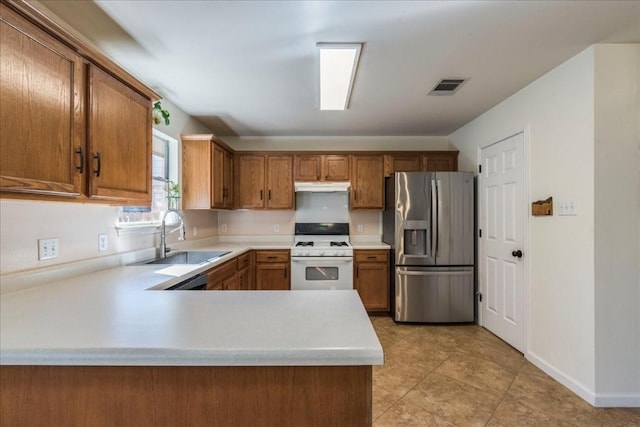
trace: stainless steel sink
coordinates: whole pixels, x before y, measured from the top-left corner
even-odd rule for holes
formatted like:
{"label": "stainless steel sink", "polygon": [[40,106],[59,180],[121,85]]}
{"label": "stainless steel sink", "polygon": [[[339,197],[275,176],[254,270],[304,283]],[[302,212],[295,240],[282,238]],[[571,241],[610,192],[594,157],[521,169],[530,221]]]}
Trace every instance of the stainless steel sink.
{"label": "stainless steel sink", "polygon": [[141,264],[199,264],[205,262],[212,261],[231,252],[229,251],[187,251],[185,252],[180,252],[163,258],[159,258],[144,262]]}

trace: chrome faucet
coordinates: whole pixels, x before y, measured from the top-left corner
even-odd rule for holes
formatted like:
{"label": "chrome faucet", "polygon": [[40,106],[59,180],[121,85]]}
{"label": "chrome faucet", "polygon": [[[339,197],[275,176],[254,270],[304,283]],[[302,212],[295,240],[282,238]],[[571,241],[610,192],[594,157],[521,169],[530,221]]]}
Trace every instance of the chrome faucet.
{"label": "chrome faucet", "polygon": [[[166,235],[174,232],[178,229],[180,233],[179,240],[185,240],[186,238],[184,219],[183,215],[179,211],[175,209],[167,209],[162,216],[161,228],[160,239],[160,257],[165,258],[167,253],[171,250],[166,245]],[[175,213],[179,218],[180,222],[178,227],[166,233],[166,218],[170,212]]]}

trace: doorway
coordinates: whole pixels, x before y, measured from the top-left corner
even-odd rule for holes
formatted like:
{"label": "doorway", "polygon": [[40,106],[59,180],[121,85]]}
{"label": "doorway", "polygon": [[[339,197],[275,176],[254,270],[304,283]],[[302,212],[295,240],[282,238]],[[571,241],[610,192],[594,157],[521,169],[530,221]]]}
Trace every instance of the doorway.
{"label": "doorway", "polygon": [[528,162],[525,148],[526,144],[525,132],[521,131],[506,138],[498,140],[479,149],[480,166],[478,178],[478,217],[479,239],[478,244],[479,324],[511,345],[522,353],[526,352],[528,309],[528,228],[527,188],[526,173]]}

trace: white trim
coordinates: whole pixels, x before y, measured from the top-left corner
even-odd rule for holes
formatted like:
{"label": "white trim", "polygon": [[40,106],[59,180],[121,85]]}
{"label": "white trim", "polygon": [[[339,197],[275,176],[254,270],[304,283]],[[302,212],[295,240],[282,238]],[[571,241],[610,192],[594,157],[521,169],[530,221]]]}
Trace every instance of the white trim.
{"label": "white trim", "polygon": [[[513,129],[512,131],[503,133],[502,136],[494,137],[479,145],[477,149],[477,154],[476,165],[482,164],[482,150],[490,146],[512,137],[521,133],[523,136],[523,200],[524,204],[523,215],[523,240],[522,245],[525,255],[523,258],[523,313],[522,331],[523,345],[522,351],[526,356],[530,347],[530,336],[529,332],[530,322],[530,264],[528,255],[530,247],[529,240],[531,223],[529,214],[530,186],[530,124],[525,124]],[[482,240],[480,240],[477,245],[478,251],[477,261],[478,289],[480,291],[484,290],[482,283],[482,264],[481,262],[483,249]],[[477,207],[478,228],[480,229],[482,209],[482,199],[480,192],[484,175],[476,170],[478,176]],[[484,320],[482,317],[482,309],[478,303],[478,324],[484,327]]]}
{"label": "white trim", "polygon": [[640,393],[596,393],[577,380],[552,366],[539,356],[532,352],[525,353],[525,358],[537,367],[580,397],[593,406],[598,407],[631,407],[636,408],[640,407]]}
{"label": "white trim", "polygon": [[524,357],[537,367],[557,381],[575,393],[590,404],[595,406],[595,393],[583,384],[572,377],[555,368],[533,352],[527,352]]}

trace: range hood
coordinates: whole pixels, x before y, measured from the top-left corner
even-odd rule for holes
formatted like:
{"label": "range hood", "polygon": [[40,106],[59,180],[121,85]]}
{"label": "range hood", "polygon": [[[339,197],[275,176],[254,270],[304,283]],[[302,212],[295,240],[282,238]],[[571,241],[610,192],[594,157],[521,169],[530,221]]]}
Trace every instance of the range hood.
{"label": "range hood", "polygon": [[294,184],[295,192],[325,192],[323,193],[332,192],[348,192],[350,187],[350,182],[297,182]]}

